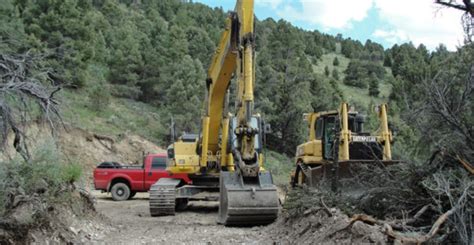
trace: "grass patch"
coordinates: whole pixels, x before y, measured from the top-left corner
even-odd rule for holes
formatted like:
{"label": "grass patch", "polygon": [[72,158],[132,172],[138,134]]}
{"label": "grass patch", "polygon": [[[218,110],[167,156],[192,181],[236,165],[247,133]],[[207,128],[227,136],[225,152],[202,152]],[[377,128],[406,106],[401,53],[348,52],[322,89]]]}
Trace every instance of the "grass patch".
{"label": "grass patch", "polygon": [[275,184],[281,186],[288,185],[290,178],[290,172],[293,170],[294,166],[293,160],[282,154],[272,151],[267,151],[265,155],[266,159],[265,167],[271,171],[273,179]]}
{"label": "grass patch", "polygon": [[[328,54],[324,54],[318,62],[317,65],[313,65],[313,69],[316,73],[324,75],[324,70],[326,66],[330,69],[331,73],[333,69],[337,69],[339,72],[341,76],[341,82],[344,76],[344,72],[348,65],[350,61],[351,60],[342,55],[334,53],[330,53]],[[335,66],[334,67],[333,62],[336,56],[337,57],[339,62],[339,66]]]}
{"label": "grass patch", "polygon": [[[324,70],[327,65],[331,73],[336,68],[339,72],[339,79],[337,82],[338,88],[342,91],[345,101],[354,106],[356,110],[366,113],[370,113],[369,105],[374,104],[374,105],[388,102],[388,99],[392,89],[392,85],[388,82],[384,80],[380,80],[379,85],[379,89],[380,93],[378,97],[370,96],[367,88],[363,89],[351,86],[345,85],[343,82],[345,75],[344,73],[350,61],[351,60],[340,54],[333,53],[329,53],[322,56],[317,65],[313,65],[313,69],[316,73],[324,75]],[[333,62],[335,57],[337,57],[339,61],[339,65],[334,67]],[[386,76],[391,76],[391,69],[386,67]]]}
{"label": "grass patch", "polygon": [[168,119],[166,112],[148,104],[128,99],[110,97],[107,105],[98,110],[95,109],[88,100],[88,95],[85,91],[77,90],[64,90],[62,96],[62,113],[65,121],[75,127],[102,134],[115,135],[126,133],[131,133],[139,135],[158,144],[163,144],[162,140],[169,130],[165,126]]}

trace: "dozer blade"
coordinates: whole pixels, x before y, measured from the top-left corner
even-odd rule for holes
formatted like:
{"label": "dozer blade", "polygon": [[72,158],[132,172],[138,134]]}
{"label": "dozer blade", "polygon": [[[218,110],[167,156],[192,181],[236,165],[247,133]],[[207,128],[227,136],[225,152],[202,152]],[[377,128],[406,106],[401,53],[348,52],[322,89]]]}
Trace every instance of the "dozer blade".
{"label": "dozer blade", "polygon": [[321,165],[313,167],[306,166],[301,168],[305,176],[305,185],[312,187],[318,187],[323,180],[329,181],[333,181],[335,178],[338,182],[353,178],[358,174],[358,169],[362,164],[369,165],[374,165],[381,164],[385,166],[396,164],[400,163],[400,161],[394,160],[350,160],[346,161],[340,161],[336,167],[331,163]]}
{"label": "dozer blade", "polygon": [[220,190],[219,223],[229,226],[242,226],[265,225],[273,222],[277,217],[279,209],[279,201],[276,187],[272,182],[272,178],[270,172],[259,173],[258,177],[251,179],[244,180],[237,172],[230,172],[222,171],[220,175]]}

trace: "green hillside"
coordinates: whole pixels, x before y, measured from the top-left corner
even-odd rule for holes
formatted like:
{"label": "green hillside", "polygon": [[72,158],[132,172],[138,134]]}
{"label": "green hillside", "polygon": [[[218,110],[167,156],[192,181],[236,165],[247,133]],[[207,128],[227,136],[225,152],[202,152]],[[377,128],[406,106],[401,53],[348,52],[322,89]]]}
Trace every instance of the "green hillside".
{"label": "green hillside", "polygon": [[[206,71],[224,26],[226,14],[221,8],[211,8],[203,4],[177,0],[161,1],[23,1],[7,0],[1,7],[0,52],[7,55],[26,54],[36,57],[35,64],[39,70],[47,69],[47,76],[40,79],[44,84],[63,87],[59,94],[64,120],[74,125],[103,133],[116,134],[127,131],[139,134],[163,146],[168,143],[168,127],[172,116],[179,132],[198,132],[204,101]],[[440,69],[446,67],[446,60],[450,60],[450,72],[457,71],[456,62],[469,56],[447,51],[443,45],[431,53],[424,45],[403,44],[387,49],[369,40],[364,43],[337,35],[333,36],[319,32],[302,30],[283,20],[256,20],[256,108],[272,126],[273,132],[268,137],[268,149],[292,157],[295,147],[306,139],[306,125],[301,119],[304,112],[335,109],[341,101],[347,101],[359,111],[370,114],[374,105],[384,102],[390,103],[391,123],[401,144],[395,146],[395,152],[400,152],[412,145],[412,152],[429,154],[430,144],[417,144],[420,122],[415,122],[410,114],[413,108],[418,108],[430,96],[422,82],[434,77]],[[369,124],[376,129],[374,116],[369,116]]]}

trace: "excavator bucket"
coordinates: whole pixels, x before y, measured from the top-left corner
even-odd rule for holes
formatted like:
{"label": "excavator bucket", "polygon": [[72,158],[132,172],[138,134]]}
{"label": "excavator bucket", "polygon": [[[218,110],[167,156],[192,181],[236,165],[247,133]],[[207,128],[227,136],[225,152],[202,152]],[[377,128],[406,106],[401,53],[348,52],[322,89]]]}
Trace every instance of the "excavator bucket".
{"label": "excavator bucket", "polygon": [[244,178],[236,172],[230,172],[222,171],[220,175],[220,201],[218,222],[228,226],[242,226],[265,225],[273,222],[277,217],[279,209],[279,201],[276,187],[273,183],[270,172],[260,172],[257,177],[248,179]]}

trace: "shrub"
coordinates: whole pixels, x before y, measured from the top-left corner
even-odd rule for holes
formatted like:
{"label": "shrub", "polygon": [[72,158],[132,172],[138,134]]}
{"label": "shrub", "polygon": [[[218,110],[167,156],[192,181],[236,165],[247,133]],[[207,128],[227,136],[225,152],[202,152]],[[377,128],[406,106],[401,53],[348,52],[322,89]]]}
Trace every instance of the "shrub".
{"label": "shrub", "polygon": [[57,201],[59,198],[68,196],[64,190],[68,190],[69,185],[79,180],[82,174],[82,169],[80,165],[66,162],[62,160],[61,155],[53,144],[45,144],[36,150],[28,162],[19,157],[13,159],[8,161],[4,161],[0,162],[0,214],[4,213],[7,200],[7,196],[11,193],[30,196],[36,193],[43,195],[46,200]]}
{"label": "shrub", "polygon": [[352,60],[345,71],[346,77],[345,75],[344,83],[347,85],[353,86],[361,88],[367,88],[369,79],[374,76],[378,79],[383,79],[385,75],[385,70],[381,64],[377,62],[364,61],[358,60]]}
{"label": "shrub", "polygon": [[369,81],[369,95],[372,96],[377,97],[379,94],[380,93],[379,88],[379,84],[377,78],[374,76],[373,75]]}
{"label": "shrub", "polygon": [[285,185],[289,183],[289,177],[290,173],[294,166],[292,160],[286,156],[272,151],[268,151],[266,154],[266,162],[265,167],[269,170],[271,171],[273,179],[274,179],[274,183],[278,185]]}
{"label": "shrub", "polygon": [[329,67],[327,66],[325,66],[324,71],[326,77],[329,77],[330,73]]}
{"label": "shrub", "polygon": [[106,85],[105,85],[101,83],[92,87],[88,94],[90,105],[89,103],[90,108],[94,110],[95,111],[103,111],[109,106],[111,98],[111,93],[110,95],[109,90]]}

